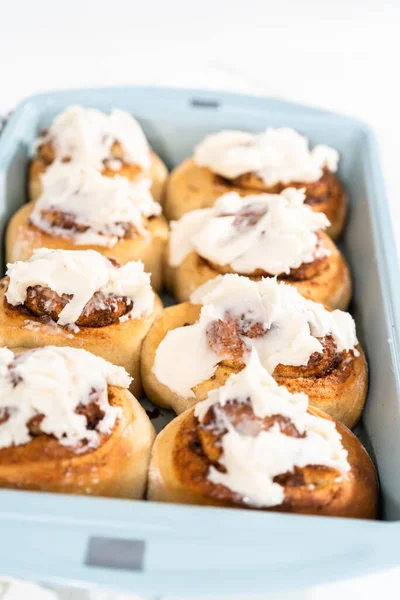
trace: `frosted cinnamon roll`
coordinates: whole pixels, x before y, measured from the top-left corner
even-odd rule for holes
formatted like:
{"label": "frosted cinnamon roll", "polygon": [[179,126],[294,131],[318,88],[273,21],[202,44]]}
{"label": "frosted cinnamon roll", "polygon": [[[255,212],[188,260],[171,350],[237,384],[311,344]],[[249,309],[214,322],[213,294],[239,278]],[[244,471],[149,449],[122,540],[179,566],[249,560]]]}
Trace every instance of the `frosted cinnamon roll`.
{"label": "frosted cinnamon roll", "polygon": [[66,165],[61,164],[43,176],[43,192],[37,202],[24,205],[12,218],[9,224],[6,237],[6,249],[7,261],[27,260],[36,248],[86,249],[91,248],[123,264],[132,260],[142,259],[146,270],[151,273],[153,286],[158,291],[162,286],[162,263],[168,232],[168,226],[161,212],[160,204],[153,201],[146,179],[134,185],[126,179],[118,176],[111,179],[103,176],[92,168]]}
{"label": "frosted cinnamon roll", "polygon": [[149,274],[145,273],[141,262],[129,262],[121,267],[93,250],[75,251],[40,249],[27,261],[20,261],[7,265],[7,275],[0,287],[0,346],[33,348],[50,345],[83,348],[125,369],[133,378],[130,391],[139,397],[141,393],[141,383],[139,363],[142,342],[156,316],[161,313],[162,304],[151,288]]}
{"label": "frosted cinnamon roll", "polygon": [[128,390],[130,378],[123,368],[114,365],[81,349],[49,347],[26,351],[17,355],[7,348],[0,348],[0,487],[66,493],[131,498],[141,498],[144,494],[151,448],[155,435],[154,429],[144,410]]}
{"label": "frosted cinnamon roll", "polygon": [[142,348],[141,366],[144,389],[153,402],[181,413],[196,402],[204,399],[209,391],[224,384],[230,374],[240,372],[245,366],[254,347],[261,363],[280,385],[285,385],[291,392],[305,392],[309,397],[311,405],[323,410],[350,428],[359,420],[366,398],[368,381],[366,359],[356,337],[355,324],[350,314],[337,310],[332,311],[319,304],[301,296],[293,286],[264,278],[257,282],[245,277],[230,274],[213,279],[200,287],[191,295],[191,301],[167,308],[154,322],[147,335]]}
{"label": "frosted cinnamon roll", "polygon": [[267,371],[263,369],[254,350],[247,364],[239,374],[232,374],[223,386],[209,392],[207,398],[175,419],[159,434],[153,447],[149,473],[148,499],[158,501],[249,508],[295,513],[360,518],[376,518],[378,502],[377,478],[373,463],[357,438],[343,425],[316,408],[308,407],[308,397],[303,393],[292,393],[284,387],[277,384]]}
{"label": "frosted cinnamon roll", "polygon": [[196,210],[186,214],[178,221],[172,222],[165,282],[179,302],[187,301],[194,290],[207,281],[225,273],[237,273],[255,280],[274,276],[295,286],[303,296],[325,304],[332,308],[346,309],[351,299],[351,281],[349,269],[339,250],[323,230],[330,224],[324,213],[314,213],[304,202],[304,191],[289,188],[280,194],[265,194],[242,196],[235,192],[225,194],[218,199],[213,207]]}
{"label": "frosted cinnamon roll", "polygon": [[90,166],[108,177],[120,176],[136,182],[144,177],[150,179],[152,194],[157,201],[161,200],[167,174],[167,170],[163,162],[151,149],[139,124],[128,112],[116,109],[109,114],[104,113],[96,109],[79,106],[70,106],[56,118],[48,129],[42,130],[35,144],[36,153],[31,163],[29,174],[29,197],[33,201],[40,197],[42,190],[42,175],[54,165],[60,163],[73,163]]}
{"label": "frosted cinnamon roll", "polygon": [[327,146],[319,145],[310,150],[308,139],[290,128],[268,129],[264,132],[256,134],[239,131],[223,131],[208,136],[195,149],[193,158],[187,159],[172,172],[167,183],[164,211],[168,219],[178,219],[184,214],[195,209],[212,207],[219,196],[227,192],[235,191],[242,195],[262,193],[278,194],[288,187],[305,188],[306,202],[314,211],[325,213],[331,223],[327,232],[333,239],[337,239],[342,231],[346,214],[346,198],[344,190],[336,174],[339,158],[337,151]]}

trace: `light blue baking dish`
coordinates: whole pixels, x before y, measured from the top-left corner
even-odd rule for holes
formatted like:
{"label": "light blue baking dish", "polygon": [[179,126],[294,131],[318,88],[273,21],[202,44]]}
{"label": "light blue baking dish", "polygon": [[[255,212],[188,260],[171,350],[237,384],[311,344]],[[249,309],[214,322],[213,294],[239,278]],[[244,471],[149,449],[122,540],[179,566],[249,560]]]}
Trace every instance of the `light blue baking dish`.
{"label": "light blue baking dish", "polygon": [[34,139],[39,129],[49,124],[55,115],[74,102],[108,111],[116,106],[132,112],[140,121],[152,145],[171,168],[191,154],[193,146],[206,134],[226,127],[258,131],[268,126],[292,126],[310,137],[312,143],[326,143],[338,149],[341,155],[340,175],[350,195],[350,213],[342,246],[355,276],[355,300],[353,308],[360,339],[367,351],[370,367],[370,392],[359,435],[372,454],[379,471],[382,495],[382,521],[374,522],[278,514],[255,511],[196,507],[12,491],[0,491],[0,571],[11,575],[40,580],[45,583],[106,587],[150,595],[169,594],[220,594],[259,593],[311,585],[400,564],[400,392],[399,334],[400,314],[399,270],[375,139],[369,128],[357,120],[278,100],[211,92],[148,88],[123,88],[64,92],[35,96],[25,101],[15,110],[0,138],[0,225],[3,231],[10,216],[26,199],[26,170]]}

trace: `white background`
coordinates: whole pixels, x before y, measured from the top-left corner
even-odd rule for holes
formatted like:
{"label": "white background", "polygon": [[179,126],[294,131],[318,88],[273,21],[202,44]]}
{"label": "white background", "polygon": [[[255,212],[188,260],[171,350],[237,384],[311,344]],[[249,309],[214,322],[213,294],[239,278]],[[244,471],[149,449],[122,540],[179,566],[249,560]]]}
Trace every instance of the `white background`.
{"label": "white background", "polygon": [[[144,0],[138,1],[106,0],[68,0],[61,2],[54,0],[0,0],[0,113],[9,110],[24,97],[36,92],[56,89],[138,83],[221,89],[279,96],[354,115],[370,123],[378,134],[394,228],[400,241],[400,214],[398,192],[400,188],[399,61],[400,2],[396,0],[334,0],[230,0]],[[400,570],[296,594],[273,596],[274,600],[326,600],[351,597],[355,594],[365,599],[381,596],[388,599],[400,597]]]}
{"label": "white background", "polygon": [[[390,201],[395,216],[399,216],[397,194],[400,177],[398,165],[400,125],[399,116],[400,0],[167,0],[35,0],[0,0],[0,111],[9,109],[24,97],[36,92],[63,88],[129,84],[134,83],[212,88],[281,96],[351,114],[372,123],[380,139]],[[397,231],[400,240],[400,222]]]}

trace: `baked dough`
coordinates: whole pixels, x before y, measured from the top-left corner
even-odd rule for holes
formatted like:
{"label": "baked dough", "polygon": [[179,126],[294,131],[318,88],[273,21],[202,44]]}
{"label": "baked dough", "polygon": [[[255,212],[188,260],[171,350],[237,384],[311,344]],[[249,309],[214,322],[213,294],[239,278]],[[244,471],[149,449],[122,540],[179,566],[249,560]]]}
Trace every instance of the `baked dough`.
{"label": "baked dough", "polygon": [[[368,368],[363,349],[358,345],[356,349],[360,355],[355,356],[350,353],[343,353],[338,364],[325,370],[324,360],[319,367],[313,368],[312,361],[306,375],[301,367],[278,365],[272,375],[280,385],[284,385],[292,392],[303,392],[308,394],[310,405],[324,411],[351,429],[355,426],[361,415],[366,399],[368,387]],[[165,309],[154,321],[143,343],[141,358],[141,371],[144,390],[150,399],[159,406],[173,409],[178,415],[200,400],[204,400],[210,390],[221,387],[232,373],[239,372],[244,366],[241,361],[230,360],[220,362],[213,376],[192,389],[194,396],[190,398],[181,396],[159,381],[153,370],[157,348],[168,332],[179,327],[194,324],[199,318],[201,306],[185,302]]]}
{"label": "baked dough", "polygon": [[[196,430],[197,425],[193,407],[188,410],[175,419],[159,434],[153,447],[149,473],[149,483],[147,496],[149,500],[175,503],[229,507],[252,508],[236,497],[229,489],[207,480],[207,473],[211,463],[199,446]],[[366,451],[359,441],[342,423],[336,422],[336,427],[342,438],[342,443],[348,454],[348,461],[351,468],[341,482],[335,481],[334,471],[311,466],[301,469],[305,481],[299,482],[294,479],[290,485],[285,486],[285,502],[278,506],[263,509],[272,511],[344,517],[373,519],[377,517],[378,507],[378,491],[377,478],[374,466]],[[310,413],[321,418],[330,419],[330,417],[314,407],[309,409]]]}
{"label": "baked dough", "polygon": [[130,390],[135,396],[140,397],[142,390],[140,371],[140,357],[142,342],[155,318],[162,312],[162,302],[156,294],[153,311],[148,315],[143,315],[138,319],[131,319],[102,327],[62,327],[48,319],[37,318],[31,314],[22,306],[14,307],[7,303],[5,297],[7,286],[7,278],[0,281],[0,346],[6,346],[11,349],[22,347],[26,349],[48,346],[68,346],[84,349],[112,363],[123,367],[133,378]]}
{"label": "baked dough", "polygon": [[[163,199],[164,189],[168,174],[168,170],[163,162],[154,151],[151,151],[151,162],[150,167],[147,171],[142,169],[139,165],[122,164],[121,168],[117,170],[108,168],[103,169],[102,174],[109,177],[113,177],[119,175],[128,178],[130,181],[135,182],[144,177],[148,177],[152,182],[150,189],[154,199],[161,203]],[[39,155],[32,159],[29,170],[28,184],[29,196],[30,201],[35,201],[40,197],[42,190],[41,176],[45,172],[50,163],[46,163]]]}
{"label": "baked dough", "polygon": [[184,214],[193,210],[213,206],[215,202],[222,194],[234,191],[244,196],[259,193],[279,193],[287,187],[305,188],[306,196],[306,203],[315,211],[325,213],[331,223],[327,232],[333,240],[338,239],[342,231],[346,217],[347,209],[347,199],[343,187],[335,174],[326,170],[320,180],[312,183],[295,182],[285,185],[279,184],[269,187],[258,177],[254,174],[243,175],[233,180],[228,180],[217,175],[207,168],[198,166],[192,158],[186,160],[174,169],[169,176],[166,187],[164,206],[164,213],[169,220],[177,220]]}
{"label": "baked dough", "polygon": [[144,409],[128,390],[114,386],[108,386],[108,394],[110,405],[122,408],[122,415],[114,426],[110,435],[102,435],[99,447],[92,449],[82,450],[60,444],[56,438],[42,434],[35,437],[29,442],[23,445],[0,448],[0,488],[24,489],[26,490],[135,499],[143,498],[145,493],[150,453],[155,436],[155,431]]}
{"label": "baked dough", "polygon": [[142,260],[145,270],[151,274],[152,285],[156,291],[161,291],[162,287],[163,267],[163,262],[168,235],[168,225],[163,216],[156,216],[148,219],[146,225],[148,237],[141,235],[128,239],[120,239],[113,247],[76,245],[72,239],[66,239],[49,235],[30,223],[29,219],[35,204],[31,202],[18,210],[10,220],[6,234],[6,261],[11,263],[20,260],[28,260],[32,255],[34,250],[42,247],[54,249],[77,250],[93,249],[107,257],[115,260],[121,265],[131,261]]}
{"label": "baked dough", "polygon": [[[334,243],[322,230],[318,235],[323,246],[329,251],[330,255],[319,261],[302,265],[303,274],[296,276],[278,276],[279,279],[291,284],[305,297],[328,306],[332,309],[346,310],[350,302],[352,293],[352,285],[350,271],[344,258]],[[191,252],[178,267],[172,267],[166,260],[165,273],[165,280],[166,286],[180,303],[189,300],[192,293],[202,284],[224,273],[235,273],[230,266],[224,267],[211,263],[195,252]],[[260,280],[266,273],[256,273],[248,277],[254,280]]]}

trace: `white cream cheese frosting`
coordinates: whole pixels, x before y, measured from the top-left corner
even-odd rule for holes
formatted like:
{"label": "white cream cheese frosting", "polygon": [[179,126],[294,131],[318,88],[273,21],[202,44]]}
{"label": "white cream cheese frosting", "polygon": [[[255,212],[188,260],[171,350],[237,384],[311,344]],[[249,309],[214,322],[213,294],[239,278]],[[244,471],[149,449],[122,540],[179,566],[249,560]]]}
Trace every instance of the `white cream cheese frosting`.
{"label": "white cream cheese frosting", "polygon": [[58,324],[63,325],[73,324],[78,319],[87,303],[96,292],[100,292],[105,296],[123,296],[133,301],[133,309],[119,320],[136,319],[151,313],[154,305],[154,293],[151,287],[149,274],[145,272],[141,261],[131,261],[120,267],[115,267],[110,260],[94,250],[77,251],[55,250],[42,248],[35,251],[31,258],[26,261],[19,261],[7,265],[7,274],[9,278],[9,284],[6,293],[6,299],[11,305],[16,306],[24,304],[28,288],[35,286],[48,287],[60,296],[67,294],[73,296],[59,315]]}
{"label": "white cream cheese frosting", "polygon": [[317,231],[325,229],[330,223],[325,214],[312,211],[304,202],[305,198],[304,190],[288,188],[280,194],[261,194],[242,197],[237,193],[233,192],[222,195],[212,208],[200,209],[188,213],[179,220],[171,223],[171,232],[169,246],[169,264],[174,267],[180,265],[190,252],[195,252],[203,258],[220,265],[230,265],[233,270],[240,274],[249,274],[258,269],[273,275],[289,274],[291,269],[329,255],[329,251],[318,243]]}
{"label": "white cream cheese frosting", "polygon": [[[96,109],[79,106],[70,106],[64,112],[57,116],[46,133],[37,140],[36,147],[47,142],[51,142],[56,154],[56,161],[67,157],[73,162],[83,165],[87,165],[100,170],[104,167],[103,161],[108,160],[115,162],[111,154],[111,148],[114,142],[119,142],[122,146],[124,161],[146,168],[150,166],[149,146],[140,125],[128,112],[117,109],[108,114]],[[113,163],[109,166],[113,169]]]}
{"label": "white cream cheese frosting", "polygon": [[[142,218],[159,215],[162,207],[153,200],[150,190],[151,181],[146,179],[133,183],[123,177],[117,176],[111,178],[103,176],[93,168],[65,163],[57,163],[50,166],[42,176],[43,190],[31,213],[30,222],[49,235],[73,240],[76,245],[95,245],[112,247],[125,236],[126,230],[124,225],[132,225],[140,235],[147,235]],[[73,217],[76,224],[86,228],[83,232],[52,225],[42,215],[49,211],[57,211]]]}
{"label": "white cream cheese frosting", "polygon": [[[107,385],[128,388],[132,380],[123,368],[112,364],[82,349],[50,346],[29,351],[16,357],[8,348],[0,348],[0,412],[2,417],[9,416],[0,426],[0,448],[24,444],[32,440],[27,424],[29,420],[39,415],[43,415],[40,427],[42,432],[56,437],[60,444],[70,446],[86,440],[90,446],[94,447],[98,445],[101,433],[105,434],[110,433],[121,412],[120,407],[112,407],[108,401]],[[95,430],[88,430],[86,417],[75,412],[79,405],[85,406],[94,401],[104,414]]]}
{"label": "white cream cheese frosting", "polygon": [[[337,470],[342,478],[350,469],[346,451],[343,447],[340,435],[333,421],[308,414],[308,397],[302,393],[292,393],[283,386],[279,386],[262,366],[254,349],[245,368],[237,374],[233,374],[221,388],[210,391],[206,400],[198,403],[195,407],[195,415],[201,423],[212,405],[216,412],[218,429],[224,432],[220,439],[222,453],[219,462],[225,469],[225,473],[211,466],[206,477],[215,484],[221,484],[242,496],[245,502],[252,506],[267,507],[280,505],[285,499],[284,487],[273,480],[276,476],[293,472],[295,467],[301,468],[311,465],[323,465]],[[255,435],[246,432],[243,427],[238,431],[220,408],[234,400],[239,403],[250,403],[255,416],[261,419],[278,415],[288,419],[302,437],[292,437],[283,433],[277,422],[269,430],[262,430]]]}
{"label": "white cream cheese frosting", "polygon": [[336,172],[340,154],[334,149],[324,145],[315,146],[310,152],[307,138],[290,128],[267,128],[264,132],[257,134],[229,130],[209,135],[194,149],[194,160],[198,166],[207,167],[213,172],[229,179],[233,179],[247,173],[255,173],[264,181],[267,186],[273,186],[279,183],[286,185],[295,182],[308,183],[318,181],[322,177],[324,166],[332,172]]}
{"label": "white cream cheese frosting", "polygon": [[[218,321],[226,321],[227,315],[238,322],[242,331],[240,337],[245,349],[243,360],[249,359],[251,349],[255,348],[263,367],[271,374],[279,364],[295,366],[307,365],[310,357],[314,352],[321,353],[324,349],[319,339],[331,335],[339,352],[352,350],[357,357],[357,340],[354,321],[350,314],[339,310],[329,311],[322,305],[302,297],[294,287],[278,282],[273,278],[264,278],[257,282],[238,275],[228,274],[214,279],[199,287],[191,296],[191,303],[202,304],[199,320],[194,324],[169,331],[158,346],[152,371],[159,381],[181,396],[188,398],[194,397],[193,388],[214,374],[219,362],[224,359],[222,347],[218,354],[208,341],[207,333],[211,324]],[[248,337],[244,331],[257,323],[266,334],[256,337]]]}

